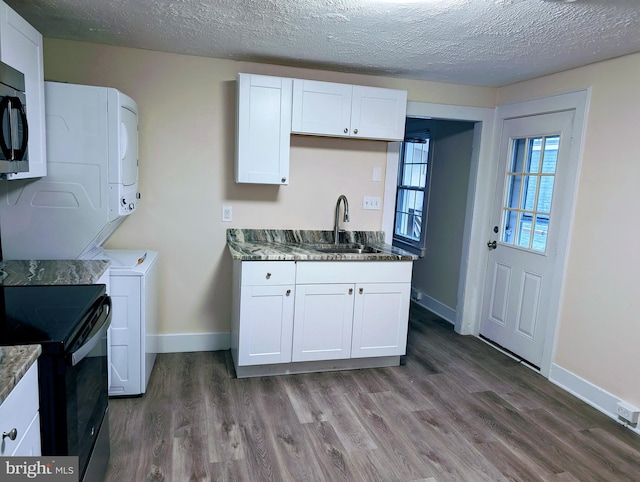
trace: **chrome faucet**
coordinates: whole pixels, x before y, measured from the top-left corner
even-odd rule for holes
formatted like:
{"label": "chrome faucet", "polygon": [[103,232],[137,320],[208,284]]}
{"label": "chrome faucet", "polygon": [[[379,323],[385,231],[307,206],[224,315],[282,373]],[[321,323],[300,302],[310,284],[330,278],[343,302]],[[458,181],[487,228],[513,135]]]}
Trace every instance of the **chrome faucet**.
{"label": "chrome faucet", "polygon": [[343,222],[350,222],[348,201],[345,195],[340,195],[337,201],[335,210],[334,229],[334,244],[339,244],[339,219],[340,205],[341,201],[344,201],[344,211]]}

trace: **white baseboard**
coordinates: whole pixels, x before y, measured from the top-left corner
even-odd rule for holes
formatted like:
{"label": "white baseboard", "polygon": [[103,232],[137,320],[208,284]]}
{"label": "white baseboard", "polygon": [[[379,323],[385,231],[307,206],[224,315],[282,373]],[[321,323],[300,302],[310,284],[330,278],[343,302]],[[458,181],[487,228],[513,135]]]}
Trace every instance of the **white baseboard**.
{"label": "white baseboard", "polygon": [[219,333],[194,333],[174,334],[152,335],[147,336],[148,349],[150,352],[163,353],[188,352],[210,351],[225,350],[230,349],[231,335],[227,332]]}
{"label": "white baseboard", "polygon": [[588,404],[636,433],[640,434],[640,427],[632,425],[619,418],[616,413],[617,403],[621,401],[619,398],[575,374],[555,364],[552,364],[549,375],[549,380]]}
{"label": "white baseboard", "polygon": [[420,291],[412,287],[412,301],[417,304],[430,311],[452,324],[455,324],[456,314],[455,310]]}

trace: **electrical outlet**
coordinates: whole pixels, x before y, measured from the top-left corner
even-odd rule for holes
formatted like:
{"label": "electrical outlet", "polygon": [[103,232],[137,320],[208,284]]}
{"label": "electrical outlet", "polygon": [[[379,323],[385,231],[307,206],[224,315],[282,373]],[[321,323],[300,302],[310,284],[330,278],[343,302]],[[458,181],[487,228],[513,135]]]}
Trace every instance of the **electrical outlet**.
{"label": "electrical outlet", "polygon": [[618,402],[616,410],[617,415],[623,419],[633,424],[637,423],[640,413],[640,409],[626,402],[622,401]]}
{"label": "electrical outlet", "polygon": [[223,205],[222,208],[222,221],[225,222],[231,222],[232,220],[232,206],[227,205]]}
{"label": "electrical outlet", "polygon": [[380,210],[381,208],[381,198],[376,196],[364,196],[363,203],[363,209],[366,210]]}

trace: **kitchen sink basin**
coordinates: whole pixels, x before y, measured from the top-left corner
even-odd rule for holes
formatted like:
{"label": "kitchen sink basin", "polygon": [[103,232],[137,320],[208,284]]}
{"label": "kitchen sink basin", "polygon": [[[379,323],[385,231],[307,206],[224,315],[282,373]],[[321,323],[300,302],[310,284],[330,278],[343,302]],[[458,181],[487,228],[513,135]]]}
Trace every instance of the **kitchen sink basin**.
{"label": "kitchen sink basin", "polygon": [[378,248],[366,245],[354,243],[341,243],[339,244],[327,243],[321,244],[311,244],[306,246],[309,248],[318,251],[327,253],[344,254],[363,254],[380,253],[383,251]]}

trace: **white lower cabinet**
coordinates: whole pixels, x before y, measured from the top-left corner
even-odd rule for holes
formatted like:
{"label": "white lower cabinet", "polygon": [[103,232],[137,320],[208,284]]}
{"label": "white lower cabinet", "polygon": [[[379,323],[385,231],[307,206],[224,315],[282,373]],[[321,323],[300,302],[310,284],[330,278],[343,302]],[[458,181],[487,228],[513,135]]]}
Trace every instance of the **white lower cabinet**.
{"label": "white lower cabinet", "polygon": [[3,402],[0,406],[0,431],[8,436],[3,437],[0,447],[0,456],[41,456],[39,412],[38,363],[34,363]]}
{"label": "white lower cabinet", "polygon": [[244,261],[234,261],[233,317],[232,330],[232,355],[237,368],[259,365],[390,357],[398,357],[406,352],[412,266],[412,261],[326,261]]}
{"label": "white lower cabinet", "polygon": [[355,300],[353,316],[353,325],[351,349],[351,358],[361,358],[365,357],[403,355],[406,351],[410,298],[410,282],[403,283],[375,283],[357,284],[355,290]]}
{"label": "white lower cabinet", "polygon": [[291,354],[293,326],[295,262],[276,262],[265,261],[246,262],[234,261],[234,288],[232,334],[232,355],[237,366],[273,364],[291,362]]}
{"label": "white lower cabinet", "polygon": [[352,324],[354,301],[353,284],[309,284],[307,285],[296,285],[292,362],[350,358]]}

